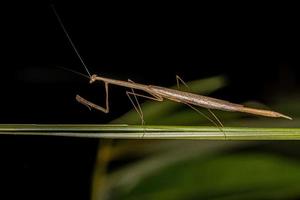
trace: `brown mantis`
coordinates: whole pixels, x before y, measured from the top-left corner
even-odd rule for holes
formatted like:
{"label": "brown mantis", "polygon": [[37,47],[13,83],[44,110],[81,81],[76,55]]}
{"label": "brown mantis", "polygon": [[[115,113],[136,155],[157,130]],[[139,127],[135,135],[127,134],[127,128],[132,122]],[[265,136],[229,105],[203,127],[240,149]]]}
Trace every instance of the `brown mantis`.
{"label": "brown mantis", "polygon": [[108,91],[108,85],[110,84],[143,91],[151,95],[152,96],[147,96],[139,94],[132,92],[127,92],[127,94],[132,95],[139,96],[147,98],[158,101],[162,101],[166,99],[180,103],[191,105],[198,106],[210,109],[216,109],[226,111],[239,112],[250,113],[255,115],[259,115],[269,117],[280,117],[288,119],[292,120],[292,118],[283,114],[274,111],[245,107],[244,105],[232,103],[227,101],[222,100],[201,95],[163,87],[151,85],[147,85],[126,81],[117,80],[103,77],[96,75],[92,75],[90,78],[90,83],[94,83],[96,81],[103,81],[105,85],[106,97],[106,107],[102,107],[95,104],[85,99],[78,95],[76,96],[76,100],[81,103],[85,105],[101,111],[107,113],[109,112]]}
{"label": "brown mantis", "polygon": [[[104,82],[106,96],[105,107],[102,107],[91,102],[85,99],[78,95],[76,96],[76,100],[80,103],[94,109],[107,113],[109,112],[109,108],[108,89],[109,84],[113,85],[117,85],[123,87],[131,89],[131,92],[127,91],[126,93],[133,104],[135,109],[140,116],[144,123],[143,114],[140,106],[137,100],[137,96],[143,97],[157,101],[164,101],[165,99],[180,103],[186,104],[195,110],[199,112],[194,106],[198,106],[200,107],[207,108],[210,112],[216,119],[221,126],[223,126],[216,116],[209,109],[216,109],[225,111],[238,112],[249,113],[251,114],[269,117],[292,119],[292,118],[286,115],[270,110],[259,109],[247,107],[241,104],[237,104],[222,100],[201,95],[183,91],[152,85],[147,85],[136,83],[130,80],[126,81],[117,80],[96,75],[91,75],[68,34],[61,20],[53,6],[54,12],[61,26],[74,50],[83,65],[89,76],[90,82],[91,84],[96,81],[100,81]],[[134,90],[139,90],[144,92],[148,94],[149,96],[144,95],[135,93]],[[180,77],[177,76],[177,84],[179,80],[184,84],[185,84]],[[130,96],[134,96],[135,101],[137,104],[136,106]],[[208,118],[211,121],[216,125],[216,123]]]}

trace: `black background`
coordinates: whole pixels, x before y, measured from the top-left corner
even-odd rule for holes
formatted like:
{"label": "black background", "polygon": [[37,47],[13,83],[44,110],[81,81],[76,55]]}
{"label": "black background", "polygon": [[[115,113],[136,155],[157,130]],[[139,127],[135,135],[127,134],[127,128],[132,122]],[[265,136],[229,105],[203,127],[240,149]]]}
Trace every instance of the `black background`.
{"label": "black background", "polygon": [[[0,109],[0,123],[106,123],[132,108],[124,89],[112,86],[110,92],[110,100],[111,112],[106,115],[100,112],[90,111],[75,101],[74,96],[78,94],[102,104],[104,91],[101,84],[89,85],[87,79],[60,68],[64,67],[85,73],[83,67],[67,40],[49,4],[54,3],[68,31],[90,71],[107,77],[125,80],[129,78],[136,82],[166,86],[174,85],[176,73],[186,81],[216,75],[225,75],[231,83],[227,87],[212,96],[236,102],[242,102],[248,100],[256,100],[266,103],[272,103],[272,97],[289,94],[297,94],[299,85],[299,26],[298,13],[293,10],[293,6],[273,5],[196,5],[137,3],[110,4],[64,3],[51,1],[45,3],[1,5],[1,34]],[[10,190],[15,191],[9,195],[21,194],[25,197],[42,197],[88,199],[90,179],[98,140],[90,139],[73,139],[67,138],[0,136],[0,156],[1,182]]]}

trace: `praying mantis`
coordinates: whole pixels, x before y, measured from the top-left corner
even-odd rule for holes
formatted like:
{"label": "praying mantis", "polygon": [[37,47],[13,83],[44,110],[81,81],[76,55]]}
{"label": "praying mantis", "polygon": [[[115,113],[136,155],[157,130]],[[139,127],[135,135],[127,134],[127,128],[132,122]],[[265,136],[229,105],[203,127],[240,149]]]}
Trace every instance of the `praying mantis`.
{"label": "praying mantis", "polygon": [[[142,121],[144,124],[143,113],[141,107],[137,100],[137,97],[142,97],[153,100],[161,102],[165,100],[173,101],[179,103],[185,104],[201,114],[199,110],[194,106],[200,107],[207,108],[209,111],[217,121],[219,125],[223,126],[219,119],[214,115],[211,109],[215,109],[224,111],[237,112],[247,113],[261,116],[277,118],[285,118],[291,120],[293,119],[286,115],[270,110],[260,109],[248,107],[240,104],[232,103],[228,101],[218,99],[184,91],[158,86],[152,85],[146,85],[134,82],[130,80],[126,81],[119,80],[103,77],[95,74],[91,75],[89,71],[71,39],[62,22],[54,7],[53,8],[54,12],[63,30],[75,52],[83,65],[89,76],[88,76],[90,84],[91,84],[97,81],[101,81],[104,83],[105,89],[106,98],[105,103],[105,107],[100,106],[89,101],[79,95],[76,95],[76,100],[80,103],[88,107],[101,111],[105,113],[109,113],[109,108],[108,85],[115,85],[128,88],[132,91],[127,91],[126,93]],[[185,85],[186,85],[182,79],[178,76],[176,76],[177,82],[178,86],[180,81]],[[144,91],[147,95],[135,93],[134,89],[135,90]],[[214,121],[207,117],[206,117],[217,126],[218,126]],[[134,97],[134,100],[131,98]]]}
{"label": "praying mantis", "polygon": [[104,82],[105,86],[106,98],[106,107],[102,107],[95,104],[85,99],[78,95],[76,96],[76,100],[81,103],[88,106],[101,111],[105,113],[109,113],[108,92],[108,85],[110,84],[119,86],[143,91],[151,95],[149,96],[138,94],[134,92],[127,92],[128,95],[131,95],[143,97],[157,101],[163,101],[166,99],[176,102],[191,105],[202,107],[209,109],[216,109],[226,111],[237,112],[241,112],[253,114],[262,116],[279,118],[280,117],[292,120],[292,118],[288,116],[275,111],[245,107],[244,105],[232,103],[228,101],[222,100],[201,95],[183,91],[152,85],[147,85],[131,82],[133,81],[124,81],[107,78],[93,74],[90,78],[90,82],[91,84],[96,81],[100,81]]}

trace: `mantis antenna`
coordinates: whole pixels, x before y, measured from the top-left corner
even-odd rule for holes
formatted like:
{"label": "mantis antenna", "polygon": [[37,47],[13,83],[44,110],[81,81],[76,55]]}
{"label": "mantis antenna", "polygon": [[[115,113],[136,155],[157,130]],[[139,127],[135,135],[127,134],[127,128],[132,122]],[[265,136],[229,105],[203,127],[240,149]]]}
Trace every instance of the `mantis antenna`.
{"label": "mantis antenna", "polygon": [[64,70],[69,71],[76,74],[84,77],[88,79],[90,79],[90,77],[80,72],[67,68],[60,66],[57,67],[60,68]]}
{"label": "mantis antenna", "polygon": [[76,54],[83,65],[85,69],[89,76],[90,78],[91,76],[91,75],[88,69],[79,53],[73,42],[66,29],[64,25],[53,4],[51,6],[56,17],[58,21],[66,36]]}

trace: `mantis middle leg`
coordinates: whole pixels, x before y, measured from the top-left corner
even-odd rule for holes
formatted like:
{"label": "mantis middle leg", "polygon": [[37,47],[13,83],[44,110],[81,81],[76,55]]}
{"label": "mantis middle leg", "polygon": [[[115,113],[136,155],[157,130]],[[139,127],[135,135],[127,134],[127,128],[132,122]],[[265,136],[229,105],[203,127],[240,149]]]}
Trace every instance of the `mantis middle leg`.
{"label": "mantis middle leg", "polygon": [[[157,95],[155,95],[151,93],[148,93],[153,96],[149,96],[135,93],[133,88],[132,90],[131,88],[131,92],[127,91],[126,92],[127,95],[129,99],[134,107],[134,108],[138,114],[142,121],[142,126],[145,123],[143,113],[139,102],[137,98],[138,97],[142,97],[148,99],[150,99],[156,101],[163,101],[163,98]],[[128,81],[134,83],[134,82],[129,79]],[[133,96],[134,98],[134,100],[130,97]]]}

